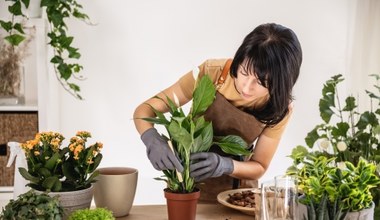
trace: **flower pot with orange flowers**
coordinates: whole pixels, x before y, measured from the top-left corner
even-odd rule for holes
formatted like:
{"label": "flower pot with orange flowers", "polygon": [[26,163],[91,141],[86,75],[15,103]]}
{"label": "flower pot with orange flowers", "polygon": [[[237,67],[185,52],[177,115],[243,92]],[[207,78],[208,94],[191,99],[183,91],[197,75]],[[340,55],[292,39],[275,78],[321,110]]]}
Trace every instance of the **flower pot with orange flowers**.
{"label": "flower pot with orange flowers", "polygon": [[91,134],[86,131],[79,131],[75,136],[70,139],[67,147],[61,147],[64,139],[62,134],[55,132],[46,132],[38,133],[34,139],[21,144],[21,148],[24,150],[28,166],[27,169],[19,167],[19,172],[29,182],[28,186],[37,191],[46,192],[52,196],[58,195],[60,202],[64,209],[66,218],[75,210],[90,207],[93,194],[92,183],[95,182],[95,178],[98,174],[96,170],[102,159],[102,155],[100,152],[103,146],[99,141],[87,147],[86,143]]}

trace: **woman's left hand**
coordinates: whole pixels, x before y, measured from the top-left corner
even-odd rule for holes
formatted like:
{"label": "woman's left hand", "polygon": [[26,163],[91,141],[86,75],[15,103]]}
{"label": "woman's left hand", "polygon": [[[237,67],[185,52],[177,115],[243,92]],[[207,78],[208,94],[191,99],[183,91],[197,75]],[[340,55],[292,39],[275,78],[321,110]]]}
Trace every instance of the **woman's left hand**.
{"label": "woman's left hand", "polygon": [[190,165],[190,176],[194,178],[196,182],[209,178],[214,177],[218,177],[224,174],[231,174],[234,168],[232,159],[230,158],[221,156],[215,153],[209,152],[203,152],[199,153],[195,153],[190,156],[190,159],[195,162]]}

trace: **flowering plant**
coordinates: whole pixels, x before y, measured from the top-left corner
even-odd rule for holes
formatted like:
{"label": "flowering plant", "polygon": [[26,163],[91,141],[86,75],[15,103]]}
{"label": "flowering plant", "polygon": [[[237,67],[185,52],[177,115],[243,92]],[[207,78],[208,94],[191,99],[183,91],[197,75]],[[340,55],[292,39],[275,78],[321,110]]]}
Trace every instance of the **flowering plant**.
{"label": "flowering plant", "polygon": [[44,132],[36,134],[34,139],[21,144],[21,147],[25,153],[27,161],[28,169],[20,167],[19,169],[20,173],[26,180],[30,181],[29,186],[34,189],[42,191],[51,191],[55,192],[64,191],[71,191],[89,188],[94,181],[95,183],[95,178],[98,174],[95,170],[101,162],[102,156],[100,152],[104,144],[98,142],[87,147],[86,146],[87,139],[91,137],[90,133],[86,131],[79,131],[75,136],[71,138],[68,146],[61,148],[64,138],[61,133],[53,132]]}
{"label": "flowering plant", "polygon": [[[322,91],[322,97],[319,102],[319,110],[323,123],[315,126],[307,135],[305,139],[307,147],[301,145],[294,148],[290,156],[293,160],[293,165],[287,170],[288,174],[295,174],[299,179],[299,188],[305,197],[304,203],[313,206],[312,210],[323,212],[330,209],[330,215],[337,219],[348,211],[356,211],[370,207],[372,200],[378,206],[379,198],[379,167],[380,157],[379,138],[380,128],[379,124],[380,108],[374,109],[374,102],[378,104],[380,97],[374,93],[366,90],[371,102],[371,109],[360,113],[355,97],[351,95],[346,98],[343,108],[338,93],[337,85],[344,80],[341,74],[330,77],[324,85]],[[378,82],[380,78],[376,75],[372,75]],[[379,93],[380,86],[374,85]]]}
{"label": "flowering plant", "polygon": [[[370,99],[371,107],[370,109],[360,113],[355,97],[351,95],[345,99],[345,105],[341,107],[340,99],[338,94],[337,85],[344,80],[340,74],[332,77],[325,84],[322,91],[322,97],[319,102],[320,115],[324,123],[315,126],[313,130],[308,133],[305,139],[306,143],[309,148],[313,148],[316,143],[327,155],[334,155],[337,161],[348,161],[357,164],[361,156],[370,161],[373,161],[379,164],[380,160],[379,136],[380,132],[379,118],[380,114],[380,108],[374,109],[375,103],[379,104],[380,96],[367,90],[366,91]],[[376,78],[377,85],[380,78],[376,75],[370,75]],[[380,91],[380,86],[374,85],[378,92]]]}

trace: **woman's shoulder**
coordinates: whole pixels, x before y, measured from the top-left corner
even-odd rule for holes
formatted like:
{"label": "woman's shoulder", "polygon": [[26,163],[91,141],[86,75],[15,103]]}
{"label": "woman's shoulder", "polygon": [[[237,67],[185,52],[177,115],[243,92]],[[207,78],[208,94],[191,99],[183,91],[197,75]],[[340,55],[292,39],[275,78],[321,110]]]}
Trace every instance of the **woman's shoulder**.
{"label": "woman's shoulder", "polygon": [[206,60],[199,66],[200,74],[199,76],[201,77],[206,74],[210,76],[213,81],[215,82],[220,75],[223,69],[226,62],[227,62],[228,58],[221,58],[217,59],[208,59]]}
{"label": "woman's shoulder", "polygon": [[208,59],[204,61],[203,65],[205,65],[207,67],[214,67],[223,68],[226,62],[229,58],[215,58],[211,59]]}

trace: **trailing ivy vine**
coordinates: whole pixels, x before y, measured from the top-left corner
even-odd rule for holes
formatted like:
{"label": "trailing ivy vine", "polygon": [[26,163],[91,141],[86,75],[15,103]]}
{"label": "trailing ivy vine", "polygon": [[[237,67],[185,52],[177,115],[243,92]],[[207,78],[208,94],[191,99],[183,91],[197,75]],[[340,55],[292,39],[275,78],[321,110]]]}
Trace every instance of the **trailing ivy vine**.
{"label": "trailing ivy vine", "polygon": [[[84,21],[89,24],[89,16],[82,12],[83,7],[75,0],[41,0],[40,7],[44,8],[49,25],[47,36],[49,40],[48,44],[52,47],[54,54],[50,61],[54,66],[55,73],[58,80],[65,90],[78,99],[82,99],[82,97],[79,93],[81,88],[71,79],[81,80],[84,78],[78,74],[84,67],[77,62],[81,56],[78,48],[72,45],[74,38],[67,33],[68,29],[66,22],[67,19],[74,18]],[[14,48],[19,45],[26,38],[22,22],[23,18],[28,18],[23,11],[23,8],[29,8],[30,0],[2,0],[11,2],[8,7],[8,11],[11,15],[11,21],[0,20],[1,27],[7,32],[7,36],[3,38]]]}
{"label": "trailing ivy vine", "polygon": [[88,21],[89,17],[81,11],[83,7],[75,0],[41,0],[41,7],[45,7],[47,18],[50,25],[50,29],[47,35],[50,40],[49,44],[51,45],[54,51],[54,56],[50,61],[54,66],[57,78],[63,87],[76,98],[81,99],[83,98],[79,93],[81,88],[70,80],[72,76],[77,79],[83,79],[77,74],[83,69],[82,65],[75,62],[69,62],[74,59],[78,60],[81,56],[78,48],[72,46],[72,44],[74,37],[67,34],[68,27],[67,26],[65,20],[73,17],[81,20]]}

